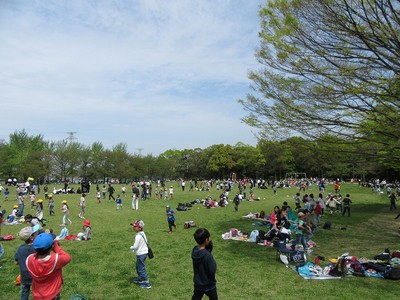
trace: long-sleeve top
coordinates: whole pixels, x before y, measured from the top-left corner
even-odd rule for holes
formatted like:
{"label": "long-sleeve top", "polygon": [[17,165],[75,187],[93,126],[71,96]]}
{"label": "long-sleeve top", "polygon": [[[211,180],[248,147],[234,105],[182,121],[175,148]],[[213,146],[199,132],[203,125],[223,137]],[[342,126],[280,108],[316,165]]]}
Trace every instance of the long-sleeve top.
{"label": "long-sleeve top", "polygon": [[61,292],[63,283],[62,268],[71,261],[71,256],[66,252],[57,244],[54,245],[54,253],[52,253],[43,258],[39,258],[37,253],[32,254],[26,258],[26,266],[32,277],[32,288],[33,298],[36,300],[42,300],[53,299]]}

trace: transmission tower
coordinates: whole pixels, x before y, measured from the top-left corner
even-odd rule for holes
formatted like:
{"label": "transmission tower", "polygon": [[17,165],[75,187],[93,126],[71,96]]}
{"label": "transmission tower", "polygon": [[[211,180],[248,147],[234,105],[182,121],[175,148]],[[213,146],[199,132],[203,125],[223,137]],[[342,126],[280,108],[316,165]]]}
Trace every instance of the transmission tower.
{"label": "transmission tower", "polygon": [[141,156],[143,148],[136,148],[137,151],[138,149],[138,155]]}
{"label": "transmission tower", "polygon": [[77,140],[77,137],[76,139],[75,134],[78,132],[65,132],[68,133],[69,137],[68,135],[67,140],[71,143]]}

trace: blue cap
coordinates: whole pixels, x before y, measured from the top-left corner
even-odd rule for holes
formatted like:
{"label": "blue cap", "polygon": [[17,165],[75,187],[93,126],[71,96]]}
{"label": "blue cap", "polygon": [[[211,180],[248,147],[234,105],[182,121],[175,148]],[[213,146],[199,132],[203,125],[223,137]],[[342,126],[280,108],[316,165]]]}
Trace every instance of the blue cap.
{"label": "blue cap", "polygon": [[48,233],[41,233],[35,238],[33,243],[34,249],[43,249],[45,250],[50,248],[53,244],[54,240],[52,235]]}

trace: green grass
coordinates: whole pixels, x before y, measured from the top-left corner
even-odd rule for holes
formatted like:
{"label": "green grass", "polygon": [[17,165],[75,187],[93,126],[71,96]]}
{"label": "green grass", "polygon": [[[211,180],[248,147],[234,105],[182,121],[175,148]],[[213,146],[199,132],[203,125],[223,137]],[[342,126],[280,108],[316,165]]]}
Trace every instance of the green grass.
{"label": "green grass", "polygon": [[[187,202],[203,198],[209,193],[215,198],[220,194],[214,188],[209,192],[182,192],[174,182],[175,197],[173,201],[152,200],[140,202],[138,212],[130,209],[130,190],[123,203],[123,210],[117,212],[115,203],[106,200],[97,205],[94,189],[87,197],[87,217],[92,222],[93,240],[88,242],[70,241],[61,241],[61,246],[72,255],[72,262],[64,268],[63,299],[68,299],[74,293],[84,294],[90,299],[190,299],[193,287],[192,274],[191,249],[195,244],[192,236],[195,228],[183,229],[183,222],[194,219],[198,226],[209,228],[214,244],[214,256],[218,265],[217,284],[220,299],[256,299],[260,298],[291,299],[396,299],[400,292],[399,282],[373,278],[344,278],[340,280],[304,280],[277,260],[275,249],[251,243],[221,239],[221,235],[233,226],[245,232],[261,228],[252,226],[252,221],[240,217],[248,213],[263,210],[270,212],[275,205],[281,205],[286,200],[294,207],[295,188],[280,190],[275,198],[272,189],[255,191],[262,201],[242,202],[237,213],[231,204],[225,208],[207,209],[197,204],[189,211],[176,213],[178,227],[176,232],[169,234],[165,213],[165,204],[172,204],[174,208],[178,202]],[[399,249],[398,220],[394,220],[395,213],[389,211],[389,199],[384,195],[372,193],[370,189],[361,188],[356,185],[343,184],[342,194],[350,193],[353,201],[351,218],[338,215],[323,217],[322,221],[331,220],[333,224],[332,230],[322,230],[312,238],[318,245],[308,260],[313,261],[316,254],[334,258],[346,252],[358,257],[372,257],[387,248],[391,250]],[[149,277],[153,286],[151,290],[142,290],[139,286],[129,283],[129,278],[135,276],[135,256],[129,250],[135,236],[129,223],[138,217],[144,220],[146,234],[155,254],[155,258],[146,262]],[[18,299],[20,290],[14,283],[19,270],[12,260],[15,250],[22,242],[18,239],[2,243],[5,249],[0,277],[0,299]],[[68,200],[73,224],[69,227],[71,235],[81,231],[82,220],[78,218],[80,195],[55,195],[56,216],[49,217],[46,210],[47,228],[54,228],[55,233],[59,234],[62,216],[60,209],[62,199]],[[16,237],[22,225],[12,226],[2,226],[2,235],[9,233]],[[10,210],[15,201],[4,202],[1,196],[2,209]],[[25,214],[31,211],[28,202]],[[120,192],[120,186],[115,185],[116,191]],[[231,195],[237,190],[236,185]],[[318,193],[315,188],[311,192]]]}

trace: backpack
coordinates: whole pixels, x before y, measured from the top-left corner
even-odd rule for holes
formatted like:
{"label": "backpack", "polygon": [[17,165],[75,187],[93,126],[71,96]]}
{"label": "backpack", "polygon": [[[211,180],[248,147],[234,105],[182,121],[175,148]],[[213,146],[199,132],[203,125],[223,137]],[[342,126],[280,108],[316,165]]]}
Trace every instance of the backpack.
{"label": "backpack", "polygon": [[374,256],[375,261],[376,260],[384,261],[388,261],[392,258],[391,257],[390,253],[385,252]]}
{"label": "backpack", "polygon": [[184,228],[187,229],[192,227],[196,227],[196,225],[194,221],[186,221],[184,224]]}
{"label": "backpack", "polygon": [[329,221],[328,221],[324,223],[323,228],[323,229],[327,229],[330,230],[332,226],[331,222]]}
{"label": "backpack", "polygon": [[385,263],[376,262],[368,261],[370,262],[363,263],[362,266],[363,266],[365,270],[371,269],[377,271],[375,272],[381,273],[385,272],[386,269],[387,271],[387,266],[389,266]]}
{"label": "backpack", "polygon": [[187,211],[188,209],[185,204],[181,203],[179,203],[177,209],[179,211]]}
{"label": "backpack", "polygon": [[340,277],[345,275],[347,271],[346,265],[346,261],[345,258],[341,257],[342,258],[339,258],[335,266],[329,271],[329,275],[337,277]]}
{"label": "backpack", "polygon": [[289,254],[289,260],[294,262],[299,265],[302,265],[306,263],[306,257],[304,252],[302,251],[296,251]]}
{"label": "backpack", "polygon": [[383,274],[383,275],[385,279],[398,280],[400,279],[400,268],[388,267]]}

